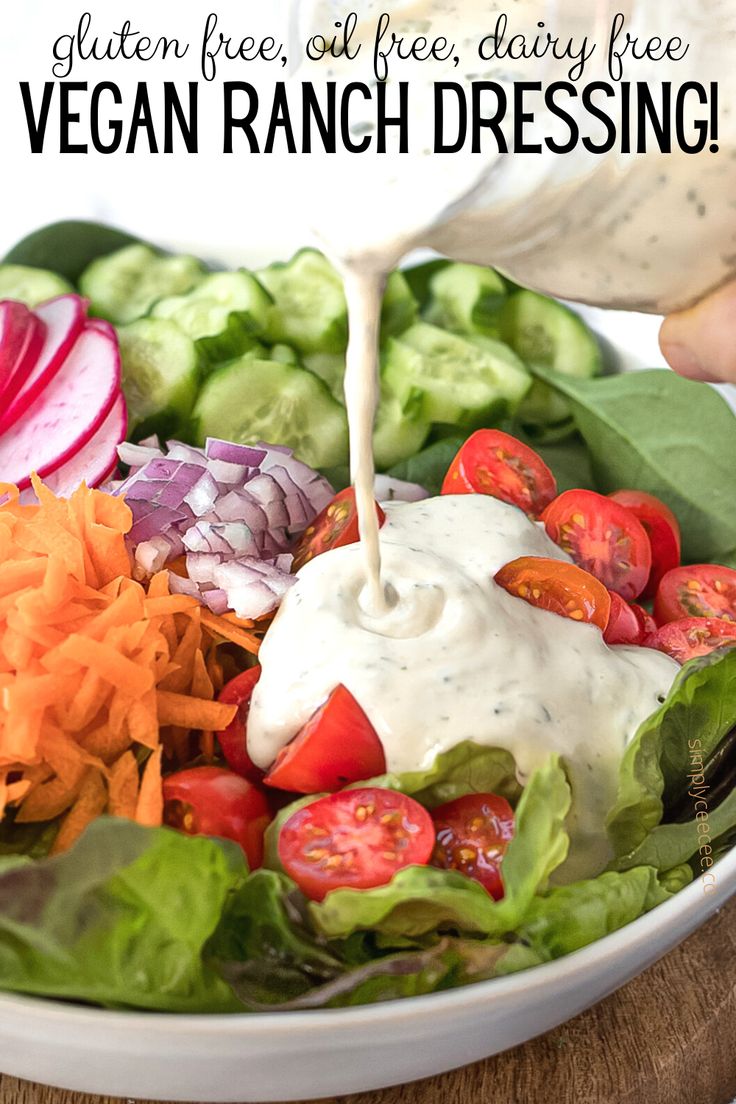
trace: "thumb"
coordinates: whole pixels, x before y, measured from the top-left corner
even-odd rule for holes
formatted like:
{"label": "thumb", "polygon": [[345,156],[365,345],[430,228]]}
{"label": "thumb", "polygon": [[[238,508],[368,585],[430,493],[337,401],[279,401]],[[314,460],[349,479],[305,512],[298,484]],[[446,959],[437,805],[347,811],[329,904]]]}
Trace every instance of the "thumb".
{"label": "thumb", "polygon": [[673,369],[682,375],[693,379],[720,382],[736,382],[736,281],[724,286],[691,308],[671,315],[665,319],[660,331],[659,342],[662,353]]}

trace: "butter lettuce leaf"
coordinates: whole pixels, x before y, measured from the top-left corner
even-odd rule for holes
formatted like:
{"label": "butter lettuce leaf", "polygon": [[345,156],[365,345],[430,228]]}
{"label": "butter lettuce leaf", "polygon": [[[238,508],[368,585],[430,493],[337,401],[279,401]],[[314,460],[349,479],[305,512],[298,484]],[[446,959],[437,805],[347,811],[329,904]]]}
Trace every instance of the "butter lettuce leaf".
{"label": "butter lettuce leaf", "polygon": [[[608,832],[617,857],[633,853],[661,823],[665,808],[688,792],[693,764],[704,764],[736,723],[736,649],[718,651],[691,661],[681,669],[663,705],[640,726],[622,761],[617,800],[607,819]],[[666,864],[672,867],[683,859],[676,858]]]}
{"label": "butter lettuce leaf", "polygon": [[623,873],[607,872],[595,878],[554,889],[533,899],[516,936],[544,961],[554,959],[583,947],[629,923],[671,895],[661,884],[653,867],[638,867]]}
{"label": "butter lettuce leaf", "polygon": [[9,991],[97,1003],[106,1006],[182,1012],[225,1012],[243,1010],[225,981],[203,960],[203,948],[218,925],[228,895],[248,873],[240,849],[226,842],[185,836],[167,829],[147,829],[128,821],[104,818],[94,822],[68,853],[37,861],[4,859],[0,871],[0,986]]}
{"label": "butter lettuce leaf", "polygon": [[570,788],[558,757],[554,756],[533,774],[520,799],[516,811],[516,830],[503,861],[504,898],[496,903],[480,885],[458,873],[426,867],[410,867],[398,872],[389,884],[370,890],[339,889],[332,892],[322,902],[309,905],[310,919],[316,931],[330,939],[344,939],[358,931],[377,931],[390,936],[417,936],[437,929],[498,935],[515,930],[537,891],[544,888],[552,871],[565,860],[569,843],[564,823],[570,804]]}

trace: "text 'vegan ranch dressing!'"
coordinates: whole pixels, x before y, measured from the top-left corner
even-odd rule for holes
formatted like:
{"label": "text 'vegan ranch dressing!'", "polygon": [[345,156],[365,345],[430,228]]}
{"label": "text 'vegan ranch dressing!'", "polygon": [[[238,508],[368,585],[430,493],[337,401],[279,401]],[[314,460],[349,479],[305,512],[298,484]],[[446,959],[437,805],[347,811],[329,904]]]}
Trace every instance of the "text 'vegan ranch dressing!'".
{"label": "text 'vegan ranch dressing!'", "polygon": [[[436,63],[402,61],[400,77],[411,85],[413,142],[409,152],[364,158],[349,154],[315,158],[303,171],[322,173],[324,205],[314,212],[315,229],[345,277],[350,326],[345,389],[351,440],[351,466],[360,517],[361,545],[328,552],[305,566],[286,597],[261,649],[262,676],[254,695],[249,722],[249,750],[255,762],[266,767],[340,682],[352,692],[379,733],[390,771],[428,769],[438,753],[466,740],[512,752],[522,784],[552,751],[563,755],[573,791],[567,879],[596,874],[609,858],[603,818],[615,799],[619,760],[641,721],[657,708],[679,668],[670,658],[648,649],[605,646],[599,630],[532,607],[497,587],[492,577],[502,565],[521,555],[565,556],[536,525],[514,508],[484,496],[448,496],[415,504],[390,504],[380,537],[373,502],[372,424],[378,393],[377,347],[381,294],[386,274],[410,247],[431,245],[458,259],[495,264],[537,289],[605,305],[660,311],[691,300],[722,281],[736,266],[736,145],[733,119],[727,112],[720,129],[721,154],[592,155],[582,148],[567,154],[430,153],[432,81],[566,79],[572,61],[540,61],[534,75],[521,62],[469,60],[504,5],[477,0],[369,3],[360,7],[365,27],[386,10],[396,33],[454,36],[465,67],[438,75]],[[716,68],[729,56],[723,45],[736,28],[736,17],[723,0],[691,5],[651,0],[620,5],[632,34],[677,33],[696,44],[686,59],[650,73],[651,80],[688,80],[702,55]],[[535,33],[540,22],[577,40],[600,38],[613,15],[606,4],[575,5],[520,1],[507,6],[516,32]],[[375,88],[369,47],[363,60],[322,62],[310,80],[364,80]],[[351,10],[349,5],[319,0],[311,8],[312,29],[329,30]],[[720,80],[725,104],[735,75],[725,69],[695,76]],[[588,64],[587,80],[600,76],[601,54]],[[356,136],[375,125],[368,115],[352,126]],[[553,121],[544,119],[544,133],[556,133]],[[510,114],[501,129],[514,133]]]}

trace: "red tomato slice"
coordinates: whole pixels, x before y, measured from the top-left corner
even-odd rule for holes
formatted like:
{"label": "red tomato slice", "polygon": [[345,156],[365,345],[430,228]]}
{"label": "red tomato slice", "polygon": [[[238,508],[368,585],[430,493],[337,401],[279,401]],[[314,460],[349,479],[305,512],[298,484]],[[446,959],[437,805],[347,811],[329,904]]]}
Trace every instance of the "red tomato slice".
{"label": "red tomato slice", "polygon": [[627,601],[637,597],[645,587],[651,568],[651,548],[648,537],[640,521],[625,507],[604,496],[585,490],[570,490],[560,495],[547,507],[542,516],[548,535],[582,567]]}
{"label": "red tomato slice", "polygon": [[732,621],[709,618],[684,618],[661,626],[646,641],[647,646],[664,652],[682,664],[695,657],[706,655],[720,647],[729,646],[736,646],[736,624]]}
{"label": "red tomato slice", "polygon": [[633,645],[640,644],[645,635],[642,629],[642,624],[636,611],[614,591],[610,591],[611,606],[609,620],[604,632],[604,640],[611,645]]}
{"label": "red tomato slice", "polygon": [[[310,524],[301,535],[294,551],[293,571],[297,571],[309,561],[322,553],[335,548],[357,543],[359,539],[358,514],[354,488],[350,487],[338,493],[335,497]],[[376,502],[376,511],[381,527],[385,521],[385,513]]]}
{"label": "red tomato slice", "polygon": [[644,641],[646,637],[656,631],[657,627],[656,621],[650,613],[640,605],[636,603],[630,603],[630,608],[636,616],[640,626],[640,642]]}
{"label": "red tomato slice", "polygon": [[654,603],[655,620],[660,624],[684,618],[702,617],[736,621],[736,571],[719,565],[704,564],[678,567],[671,571],[661,580]]}
{"label": "red tomato slice", "polygon": [[400,869],[410,865],[427,865],[435,842],[434,826],[429,813],[413,799],[397,792],[372,787],[344,791],[324,797],[295,812],[285,823],[280,833],[278,847],[279,857],[286,872],[309,898],[320,901],[332,890],[343,887],[364,889],[387,884]]}
{"label": "red tomato slice", "polygon": [[442,486],[441,494],[463,494],[476,493],[490,495],[518,507],[533,517],[538,517],[546,506],[555,497],[557,489],[553,474],[538,454],[512,436],[499,430],[481,429],[472,434],[460,449],[450,466]]}
{"label": "red tomato slice", "polygon": [[604,631],[608,622],[611,606],[611,598],[605,586],[588,572],[577,566],[563,561],[541,557],[521,557],[502,567],[495,577],[495,582],[513,595],[521,598],[533,605],[577,621],[594,623]]}
{"label": "red tomato slice", "polygon": [[253,691],[261,675],[260,665],[248,669],[228,682],[223,688],[218,698],[221,702],[238,705],[238,712],[228,727],[216,733],[223,755],[229,766],[235,773],[254,782],[262,782],[265,773],[253,764],[247,751],[247,722]]}
{"label": "red tomato slice", "polygon": [[681,537],[679,524],[676,517],[666,504],[654,496],[641,491],[629,490],[621,490],[610,494],[610,498],[628,508],[641,522],[650,540],[652,556],[652,564],[648,581],[642,595],[645,599],[654,597],[661,578],[668,572],[679,565],[681,554]]}
{"label": "red tomato slice", "polygon": [[336,791],[351,783],[372,778],[385,772],[386,764],[382,745],[371,723],[354,697],[344,686],[340,685],[331,694],[327,701],[311,718],[292,741],[280,753],[264,780],[267,785],[284,790],[307,794]]}
{"label": "red tomato slice", "polygon": [[504,889],[501,874],[502,859],[514,834],[514,814],[507,800],[495,794],[470,794],[433,809],[432,816],[436,832],[436,841],[431,863],[439,868],[456,870],[478,882],[498,901],[504,896]]}
{"label": "red tomato slice", "polygon": [[233,840],[240,845],[246,855],[251,870],[261,866],[263,859],[263,836],[271,818],[266,796],[261,789],[229,770],[212,766],[203,766],[182,770],[166,777],[163,782],[164,820],[167,825],[191,835],[217,836]]}

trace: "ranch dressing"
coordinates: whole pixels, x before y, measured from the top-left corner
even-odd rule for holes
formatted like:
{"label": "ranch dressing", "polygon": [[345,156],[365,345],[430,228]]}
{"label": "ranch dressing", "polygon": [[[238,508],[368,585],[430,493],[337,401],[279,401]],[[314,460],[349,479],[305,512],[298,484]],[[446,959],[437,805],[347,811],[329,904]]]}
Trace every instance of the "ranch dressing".
{"label": "ranch dressing", "polygon": [[498,568],[521,554],[567,559],[566,555],[518,509],[487,496],[442,496],[416,503],[385,503],[387,520],[380,532],[383,583],[397,598],[388,612],[375,616],[364,606],[365,567],[357,545],[322,554],[301,569],[261,647],[262,675],[254,693],[248,725],[249,753],[257,764],[266,768],[339,683],[344,684],[365,710],[382,741],[389,771],[429,769],[438,753],[466,740],[512,752],[521,784],[554,752],[562,754],[574,793],[570,820],[571,850],[564,877],[572,879],[598,873],[609,857],[603,818],[615,799],[620,757],[641,721],[658,707],[679,667],[669,657],[647,649],[605,646],[600,630],[533,607],[503,590],[492,579]]}
{"label": "ranch dressing", "polygon": [[[736,268],[736,143],[734,116],[722,113],[719,155],[593,155],[581,148],[567,155],[483,152],[431,155],[430,83],[443,78],[434,65],[408,62],[399,74],[412,88],[412,149],[402,155],[317,157],[302,168],[318,175],[308,192],[319,239],[345,276],[350,328],[345,391],[351,441],[351,466],[359,512],[361,545],[328,552],[305,566],[287,595],[260,652],[263,672],[255,691],[249,721],[249,750],[255,762],[266,768],[340,682],[353,693],[380,735],[390,771],[428,769],[438,753],[466,740],[511,751],[522,783],[554,751],[562,755],[572,784],[571,853],[564,870],[567,880],[596,874],[609,858],[603,818],[615,799],[619,760],[640,723],[658,707],[679,668],[670,658],[644,648],[607,648],[598,629],[532,607],[497,587],[492,578],[500,566],[521,555],[565,556],[522,512],[485,496],[448,496],[415,504],[390,504],[380,535],[373,504],[372,424],[378,392],[377,341],[382,290],[386,275],[411,247],[427,244],[459,260],[492,263],[537,290],[604,305],[662,311],[687,303],[722,281]],[[542,22],[572,36],[601,39],[615,11],[606,4],[557,5],[531,0],[506,5],[486,0],[369,0],[360,8],[365,20],[386,9],[398,31],[456,34],[464,69],[450,67],[444,80],[530,80],[529,66],[507,60],[479,64],[470,51],[506,6],[515,21],[513,32],[533,31]],[[708,0],[695,7],[680,0],[623,1],[614,7],[628,17],[631,34],[679,33],[694,42],[686,62],[664,64],[667,80],[720,79],[723,104],[736,79],[727,47],[736,31],[736,17],[727,0]],[[361,63],[330,60],[319,65],[319,80],[361,80]],[[316,0],[310,10],[323,31],[351,8],[334,0]],[[540,61],[532,79],[564,79],[571,62]],[[355,135],[376,126],[368,105],[364,119],[352,120]],[[646,74],[639,65],[631,79],[663,80],[660,67]],[[602,49],[584,79],[601,77]],[[544,118],[544,133],[556,134],[554,122]],[[508,115],[502,129],[509,135],[514,121]],[[398,91],[393,77],[385,94]]]}

